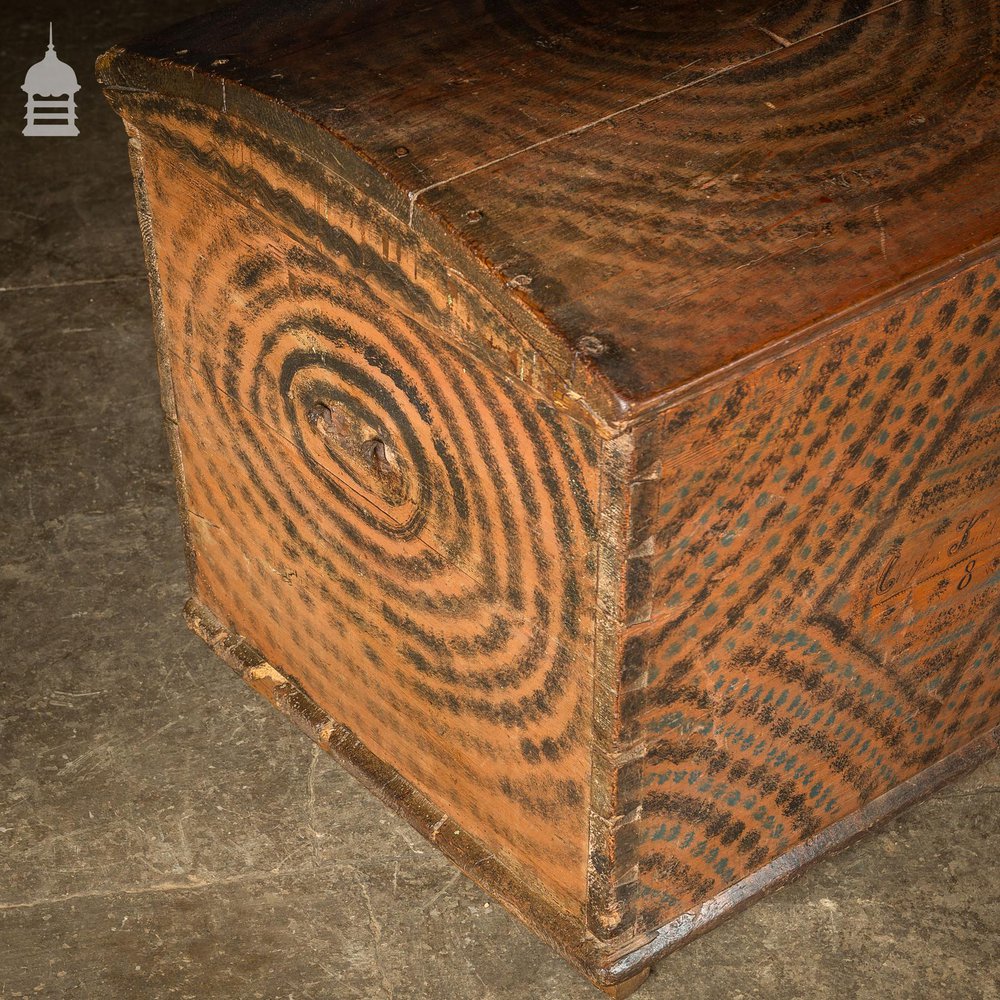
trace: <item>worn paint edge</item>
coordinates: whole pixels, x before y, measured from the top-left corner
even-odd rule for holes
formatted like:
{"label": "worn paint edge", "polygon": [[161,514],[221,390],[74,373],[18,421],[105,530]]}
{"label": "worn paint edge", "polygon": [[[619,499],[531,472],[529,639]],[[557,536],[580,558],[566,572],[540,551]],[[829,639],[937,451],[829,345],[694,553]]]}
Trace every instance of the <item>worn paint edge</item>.
{"label": "worn paint edge", "polygon": [[152,214],[147,191],[141,134],[126,121],[125,125],[137,213],[148,279],[149,293],[152,305],[153,327],[164,429],[171,459],[175,491],[181,523],[189,588],[194,589],[196,577],[195,552],[189,518],[189,508],[180,439],[174,382],[167,342],[162,291]]}
{"label": "worn paint edge", "polygon": [[595,615],[590,801],[588,817],[587,929],[602,942],[634,940],[637,924],[639,826],[642,814],[641,778],[646,746],[638,723],[646,684],[644,677],[625,678],[622,659],[627,576],[627,553],[631,511],[630,486],[634,471],[635,439],[630,433],[602,444],[599,472],[597,566],[595,585]]}

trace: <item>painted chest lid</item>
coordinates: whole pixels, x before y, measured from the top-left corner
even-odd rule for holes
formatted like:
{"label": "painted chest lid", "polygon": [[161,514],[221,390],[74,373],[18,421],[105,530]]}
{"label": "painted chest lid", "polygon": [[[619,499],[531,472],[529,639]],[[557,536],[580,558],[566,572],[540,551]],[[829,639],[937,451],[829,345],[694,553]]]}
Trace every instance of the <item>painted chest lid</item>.
{"label": "painted chest lid", "polygon": [[995,69],[1000,25],[1000,0],[788,0],[784,2],[641,0],[618,6],[601,0],[336,0],[324,3],[244,3],[182,24],[116,54],[119,83],[143,60],[173,73],[179,88],[195,77],[264,95],[279,132],[281,117],[304,120],[341,142],[381,184],[381,200],[416,227],[434,225],[474,254],[496,295],[517,297],[552,334],[549,349],[574,355],[593,368],[619,416],[637,414],[696,382],[989,242],[1000,230]]}

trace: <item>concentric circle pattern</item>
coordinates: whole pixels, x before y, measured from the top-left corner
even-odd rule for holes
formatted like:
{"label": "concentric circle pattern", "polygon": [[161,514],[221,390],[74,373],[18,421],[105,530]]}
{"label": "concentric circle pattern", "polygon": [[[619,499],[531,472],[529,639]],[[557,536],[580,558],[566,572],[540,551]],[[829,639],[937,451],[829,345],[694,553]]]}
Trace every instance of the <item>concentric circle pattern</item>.
{"label": "concentric circle pattern", "polygon": [[[525,867],[545,863],[568,900],[582,900],[589,769],[586,745],[592,681],[596,455],[590,434],[515,380],[493,370],[429,327],[433,299],[382,245],[355,239],[330,198],[314,227],[323,228],[326,253],[276,230],[264,213],[279,203],[287,217],[307,217],[316,191],[280,188],[265,148],[223,141],[223,133],[191,111],[183,126],[166,121],[159,135],[182,133],[169,149],[148,145],[143,160],[152,216],[171,235],[157,243],[166,342],[171,358],[185,493],[199,599],[298,683],[314,700],[450,813],[459,824]],[[224,182],[258,208],[252,210],[216,185]]]}

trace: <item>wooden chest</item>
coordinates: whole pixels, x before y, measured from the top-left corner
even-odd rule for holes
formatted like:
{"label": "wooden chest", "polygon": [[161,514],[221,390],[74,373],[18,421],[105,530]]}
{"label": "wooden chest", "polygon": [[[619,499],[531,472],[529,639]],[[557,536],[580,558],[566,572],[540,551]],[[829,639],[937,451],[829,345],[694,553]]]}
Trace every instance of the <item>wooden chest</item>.
{"label": "wooden chest", "polygon": [[128,130],[151,283],[163,394],[187,542],[191,587],[188,621],[222,658],[607,993],[623,997],[665,953],[995,749],[1000,718],[1000,204],[997,193],[997,0],[898,0],[872,3],[541,0],[336,0],[232,7],[101,57],[98,75]]}

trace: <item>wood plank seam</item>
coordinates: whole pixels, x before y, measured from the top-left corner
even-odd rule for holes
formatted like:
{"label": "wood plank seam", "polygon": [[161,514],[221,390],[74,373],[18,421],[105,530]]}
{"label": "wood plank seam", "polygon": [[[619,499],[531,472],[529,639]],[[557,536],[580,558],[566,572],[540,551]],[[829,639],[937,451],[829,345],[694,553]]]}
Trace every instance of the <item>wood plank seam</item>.
{"label": "wood plank seam", "polygon": [[414,206],[419,197],[428,192],[445,186],[459,179],[508,161],[518,156],[562,139],[580,135],[602,124],[609,122],[622,115],[636,111],[680,92],[697,86],[768,58],[781,51],[810,42],[822,36],[868,17],[899,5],[905,0],[888,0],[888,2],[826,28],[792,41],[781,39],[765,29],[760,29],[771,39],[778,42],[778,47],[736,62],[661,93],[651,96],[584,124],[561,132],[427,186],[408,193],[410,204],[409,223],[413,223]]}

